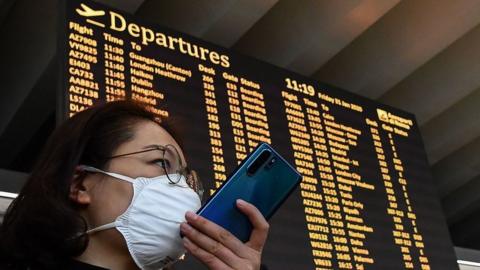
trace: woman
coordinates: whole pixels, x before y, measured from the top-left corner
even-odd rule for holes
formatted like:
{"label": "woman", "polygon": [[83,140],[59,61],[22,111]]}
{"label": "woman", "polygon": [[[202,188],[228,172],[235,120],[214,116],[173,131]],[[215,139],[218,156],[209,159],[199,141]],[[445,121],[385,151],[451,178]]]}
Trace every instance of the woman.
{"label": "woman", "polygon": [[221,227],[194,214],[200,206],[201,185],[194,171],[189,170],[179,141],[169,125],[161,121],[145,108],[131,101],[117,101],[92,107],[73,116],[56,129],[49,139],[42,154],[25,185],[6,213],[0,232],[0,251],[3,269],[158,269],[169,266],[184,253],[184,249],[211,269],[259,269],[262,249],[268,234],[268,223],[254,206],[239,199],[237,206],[250,220],[254,228],[249,241],[244,244]]}

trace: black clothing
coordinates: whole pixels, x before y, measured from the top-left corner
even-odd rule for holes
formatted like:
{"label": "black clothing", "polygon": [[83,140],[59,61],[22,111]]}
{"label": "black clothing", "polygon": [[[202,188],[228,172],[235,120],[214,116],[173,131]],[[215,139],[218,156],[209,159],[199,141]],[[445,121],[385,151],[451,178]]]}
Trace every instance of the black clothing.
{"label": "black clothing", "polygon": [[[59,269],[64,270],[107,270],[109,269],[97,266],[96,266],[76,260],[72,259],[68,259]],[[43,267],[34,266],[30,267],[16,267],[9,264],[5,265],[0,263],[0,270],[57,270],[55,269],[51,269]]]}
{"label": "black clothing", "polygon": [[96,266],[82,262],[75,260],[72,259],[68,262],[66,270],[67,269],[72,270],[107,270],[107,269],[102,267]]}

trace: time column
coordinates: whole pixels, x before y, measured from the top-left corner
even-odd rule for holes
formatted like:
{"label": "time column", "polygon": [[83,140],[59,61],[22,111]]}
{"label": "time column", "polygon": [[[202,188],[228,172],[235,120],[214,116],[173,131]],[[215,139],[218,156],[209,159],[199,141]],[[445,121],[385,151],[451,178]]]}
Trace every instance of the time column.
{"label": "time column", "polygon": [[123,40],[112,35],[108,33],[102,33],[105,41],[104,45],[105,69],[105,83],[106,101],[122,100],[126,98],[126,94],[125,89],[126,86],[125,81],[125,66],[124,47],[123,49],[124,42]]}

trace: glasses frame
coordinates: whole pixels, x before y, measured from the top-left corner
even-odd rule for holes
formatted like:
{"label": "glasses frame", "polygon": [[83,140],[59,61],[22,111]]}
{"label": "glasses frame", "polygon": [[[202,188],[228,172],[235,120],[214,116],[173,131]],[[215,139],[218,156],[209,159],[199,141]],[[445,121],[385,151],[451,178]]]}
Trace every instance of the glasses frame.
{"label": "glasses frame", "polygon": [[[177,173],[185,177],[187,184],[190,182],[196,183],[201,186],[198,188],[195,184],[195,188],[189,185],[196,192],[202,197],[203,195],[203,187],[198,176],[198,174],[187,166],[185,166],[179,152],[175,146],[171,144],[163,145],[154,145],[150,148],[143,150],[122,154],[107,157],[107,159],[111,159],[115,158],[128,156],[157,150],[162,151],[162,158],[164,157],[168,147],[172,147],[175,151],[175,152],[179,159],[180,167],[176,173]],[[170,178],[167,170],[165,164],[162,165],[163,169],[168,180],[170,184],[178,184],[180,178],[175,181]]]}

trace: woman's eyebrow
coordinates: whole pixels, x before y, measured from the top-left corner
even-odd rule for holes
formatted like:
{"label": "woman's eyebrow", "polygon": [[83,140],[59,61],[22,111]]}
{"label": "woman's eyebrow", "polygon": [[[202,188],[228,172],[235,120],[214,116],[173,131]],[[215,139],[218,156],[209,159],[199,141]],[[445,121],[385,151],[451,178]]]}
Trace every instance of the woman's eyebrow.
{"label": "woman's eyebrow", "polygon": [[141,149],[153,149],[162,148],[163,146],[156,144],[152,144],[150,145],[145,146]]}

